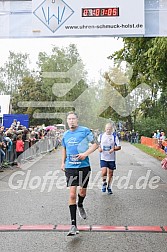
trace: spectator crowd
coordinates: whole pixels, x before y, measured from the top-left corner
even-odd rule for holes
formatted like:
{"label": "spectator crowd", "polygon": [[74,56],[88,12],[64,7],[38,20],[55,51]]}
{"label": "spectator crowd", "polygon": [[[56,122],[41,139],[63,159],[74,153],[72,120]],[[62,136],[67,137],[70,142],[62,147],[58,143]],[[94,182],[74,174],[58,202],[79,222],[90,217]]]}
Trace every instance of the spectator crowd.
{"label": "spectator crowd", "polygon": [[[60,139],[61,132],[57,130],[47,129],[47,127],[39,126],[27,128],[25,126],[21,125],[19,121],[15,120],[14,120],[10,127],[5,129],[4,126],[0,126],[0,167],[1,169],[7,165],[13,165],[18,164],[17,161],[18,156],[19,156],[18,152],[22,153],[26,150],[30,148],[35,144],[41,140],[45,140],[46,139],[48,140],[47,144],[51,144],[51,140],[52,138],[55,146],[55,148],[59,145],[61,140]],[[17,151],[18,146],[22,146],[21,145],[19,141],[23,141],[23,149],[18,149]],[[39,148],[39,144],[38,147],[36,144],[36,151],[38,152]]]}

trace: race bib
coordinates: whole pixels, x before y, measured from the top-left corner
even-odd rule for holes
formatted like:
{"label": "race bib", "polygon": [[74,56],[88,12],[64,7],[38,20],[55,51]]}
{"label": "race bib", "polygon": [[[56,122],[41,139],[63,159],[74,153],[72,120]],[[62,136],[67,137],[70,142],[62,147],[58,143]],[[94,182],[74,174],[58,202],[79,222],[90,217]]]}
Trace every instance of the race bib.
{"label": "race bib", "polygon": [[78,154],[70,154],[69,157],[69,161],[72,162],[77,162],[78,160]]}
{"label": "race bib", "polygon": [[112,146],[103,146],[103,151],[110,151],[111,147]]}

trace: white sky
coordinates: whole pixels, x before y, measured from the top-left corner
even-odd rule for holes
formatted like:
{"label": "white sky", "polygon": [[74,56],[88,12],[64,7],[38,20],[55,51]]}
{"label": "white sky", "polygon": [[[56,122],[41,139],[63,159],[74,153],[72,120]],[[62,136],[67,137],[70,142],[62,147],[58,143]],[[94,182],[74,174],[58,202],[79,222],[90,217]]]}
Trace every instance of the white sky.
{"label": "white sky", "polygon": [[9,55],[9,51],[25,53],[25,52],[29,54],[33,66],[35,66],[37,59],[38,54],[40,51],[50,53],[53,45],[60,47],[67,46],[71,43],[77,44],[78,51],[83,61],[86,66],[90,79],[94,80],[98,79],[100,75],[100,71],[104,72],[106,70],[112,65],[112,61],[107,59],[107,56],[111,55],[115,51],[119,50],[123,47],[123,43],[121,37],[120,39],[111,37],[112,38],[106,37],[99,37],[95,38],[54,38],[22,39],[0,39],[0,65],[2,66],[7,60]]}

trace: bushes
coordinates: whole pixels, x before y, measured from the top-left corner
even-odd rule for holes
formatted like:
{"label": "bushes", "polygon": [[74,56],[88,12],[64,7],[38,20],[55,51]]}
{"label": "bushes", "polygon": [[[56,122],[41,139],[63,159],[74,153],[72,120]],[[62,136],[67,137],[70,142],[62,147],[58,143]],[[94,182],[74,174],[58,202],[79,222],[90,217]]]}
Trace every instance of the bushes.
{"label": "bushes", "polygon": [[160,119],[151,118],[147,118],[136,122],[135,129],[137,131],[138,131],[140,136],[152,137],[154,131],[158,130],[156,129],[163,130],[167,135],[167,126],[166,122],[162,121],[158,120]]}

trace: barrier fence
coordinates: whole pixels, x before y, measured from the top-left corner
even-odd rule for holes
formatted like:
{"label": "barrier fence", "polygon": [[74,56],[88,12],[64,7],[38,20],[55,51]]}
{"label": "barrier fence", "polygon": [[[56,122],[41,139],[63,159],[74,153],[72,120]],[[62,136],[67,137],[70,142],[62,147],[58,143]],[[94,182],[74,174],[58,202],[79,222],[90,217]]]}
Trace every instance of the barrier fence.
{"label": "barrier fence", "polygon": [[[60,143],[58,138],[56,137],[48,137],[39,140],[35,140],[31,141],[27,140],[24,143],[24,151],[22,155],[21,156],[22,162],[24,162],[35,159],[37,157],[42,154],[44,154],[50,152],[56,148],[58,147],[59,143]],[[4,152],[5,156],[3,161],[2,163],[1,156],[0,154],[0,167],[7,167],[13,165],[17,163],[17,157],[16,153],[15,144],[13,143],[10,149],[6,148]],[[142,136],[141,137],[141,144],[145,145],[152,148],[156,149],[164,153],[163,147],[167,146],[167,141],[163,141],[159,139],[154,138],[150,138]]]}
{"label": "barrier fence", "polygon": [[159,139],[155,138],[150,138],[142,136],[141,139],[141,144],[145,145],[152,148],[156,149],[163,153],[164,153],[163,147],[164,148],[166,145],[167,147],[167,141],[163,141]]}
{"label": "barrier fence", "polygon": [[[44,154],[50,152],[56,148],[57,148],[60,143],[59,139],[56,137],[45,137],[47,138],[36,140],[30,141],[28,140],[24,141],[24,151],[21,155],[21,159],[23,163],[24,162],[35,159],[37,157],[42,154]],[[7,147],[4,151],[3,149],[3,151],[5,155],[2,162],[2,157],[0,154],[0,167],[8,167],[13,165],[17,163],[16,147],[14,142],[9,150]]]}

